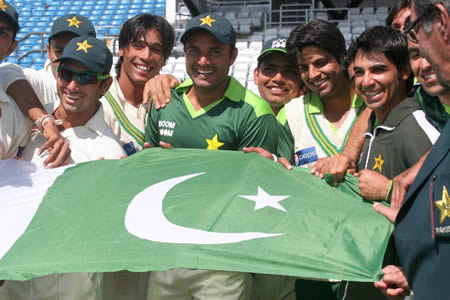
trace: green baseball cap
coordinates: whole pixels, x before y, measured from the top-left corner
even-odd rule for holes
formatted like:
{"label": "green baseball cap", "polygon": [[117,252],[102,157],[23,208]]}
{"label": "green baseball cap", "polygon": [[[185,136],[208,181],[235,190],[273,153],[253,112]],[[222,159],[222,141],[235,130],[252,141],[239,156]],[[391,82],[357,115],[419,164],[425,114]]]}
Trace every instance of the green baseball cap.
{"label": "green baseball cap", "polygon": [[49,40],[56,35],[63,32],[67,32],[72,33],[78,36],[89,36],[96,37],[95,29],[91,21],[87,18],[83,16],[75,14],[70,14],[59,17],[55,20],[52,26],[51,32],[49,38]]}
{"label": "green baseball cap", "polygon": [[234,46],[236,42],[236,34],[235,30],[229,20],[223,16],[213,13],[204,13],[192,19],[188,23],[185,31],[181,37],[181,42],[184,43],[191,34],[195,32],[203,30],[208,32],[212,34],[218,41],[224,44],[229,44]]}
{"label": "green baseball cap", "polygon": [[61,62],[68,59],[72,59],[78,61],[87,67],[90,72],[101,74],[109,74],[112,66],[112,53],[106,46],[105,42],[94,37],[82,36],[83,37],[78,37],[71,40],[64,49],[62,56],[53,62]]}
{"label": "green baseball cap", "polygon": [[286,42],[288,38],[285,36],[279,36],[269,40],[264,43],[261,53],[259,55],[257,60],[260,61],[266,56],[274,52],[280,52],[285,54],[287,53],[286,46]]}
{"label": "green baseball cap", "polygon": [[18,32],[20,28],[19,23],[19,17],[17,12],[15,8],[11,4],[6,1],[0,0],[0,16],[4,17],[7,21],[9,23],[12,25],[15,32]]}

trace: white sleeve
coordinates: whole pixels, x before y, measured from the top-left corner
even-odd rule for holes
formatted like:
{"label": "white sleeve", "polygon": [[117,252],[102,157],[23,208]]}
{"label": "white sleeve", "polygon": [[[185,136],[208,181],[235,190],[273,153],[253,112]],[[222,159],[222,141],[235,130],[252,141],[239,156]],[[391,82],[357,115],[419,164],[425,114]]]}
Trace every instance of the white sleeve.
{"label": "white sleeve", "polygon": [[13,83],[18,80],[26,80],[25,74],[24,73],[21,67],[15,64],[9,63],[4,63],[0,64],[0,89],[1,89],[6,92],[9,86]]}

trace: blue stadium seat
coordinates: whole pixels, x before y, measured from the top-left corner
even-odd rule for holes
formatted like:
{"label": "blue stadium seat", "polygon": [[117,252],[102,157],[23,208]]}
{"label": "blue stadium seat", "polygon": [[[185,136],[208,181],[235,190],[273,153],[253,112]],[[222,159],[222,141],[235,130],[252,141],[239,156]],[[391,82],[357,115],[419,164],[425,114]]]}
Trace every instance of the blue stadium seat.
{"label": "blue stadium seat", "polygon": [[113,10],[116,9],[117,5],[115,4],[110,4],[106,5],[105,9],[109,10]]}
{"label": "blue stadium seat", "polygon": [[100,26],[110,25],[108,24],[110,23],[106,20],[102,20],[98,21],[97,25]]}
{"label": "blue stadium seat", "polygon": [[121,9],[128,9],[129,7],[129,5],[127,4],[121,4],[116,8]]}
{"label": "blue stadium seat", "polygon": [[123,21],[122,19],[118,20],[112,20],[111,25],[122,25]]}
{"label": "blue stadium seat", "polygon": [[104,36],[106,32],[106,29],[108,28],[97,28],[96,30],[97,36]]}
{"label": "blue stadium seat", "polygon": [[116,27],[111,27],[113,28],[109,28],[108,34],[111,35],[119,35],[120,33],[120,28]]}

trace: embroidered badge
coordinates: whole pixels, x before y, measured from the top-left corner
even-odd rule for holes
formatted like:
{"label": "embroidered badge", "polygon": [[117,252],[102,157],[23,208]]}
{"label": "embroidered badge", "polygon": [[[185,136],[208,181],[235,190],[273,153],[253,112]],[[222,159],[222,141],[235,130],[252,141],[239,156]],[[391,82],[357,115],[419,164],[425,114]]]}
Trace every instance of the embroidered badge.
{"label": "embroidered badge", "polygon": [[312,147],[300,150],[295,153],[294,157],[296,166],[300,166],[317,161],[318,159],[317,152],[314,145]]}
{"label": "embroidered badge", "polygon": [[207,149],[210,150],[219,150],[220,147],[224,145],[224,143],[223,143],[218,140],[218,136],[217,134],[211,139],[205,139],[208,145]]}
{"label": "embroidered badge", "polygon": [[450,198],[448,194],[448,190],[444,184],[442,187],[442,193],[441,198],[434,202],[438,210],[435,210],[435,218],[437,223],[437,219],[439,219],[439,224],[435,224],[435,231],[436,237],[450,237]]}
{"label": "embroidered badge", "polygon": [[378,169],[381,174],[382,171],[382,166],[384,163],[384,159],[383,161],[382,156],[380,152],[379,156],[374,158],[375,162],[373,169],[373,170]]}

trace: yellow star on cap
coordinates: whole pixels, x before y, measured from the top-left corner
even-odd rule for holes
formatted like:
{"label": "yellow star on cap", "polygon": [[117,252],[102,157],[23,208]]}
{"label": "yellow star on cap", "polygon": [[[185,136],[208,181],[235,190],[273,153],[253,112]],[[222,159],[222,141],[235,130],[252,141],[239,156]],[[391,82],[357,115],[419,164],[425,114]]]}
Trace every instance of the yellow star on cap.
{"label": "yellow star on cap", "polygon": [[373,170],[378,168],[379,172],[382,172],[382,166],[384,162],[383,158],[382,160],[381,152],[377,158],[374,158],[375,162],[375,164],[373,168]]}
{"label": "yellow star on cap", "polygon": [[93,46],[88,44],[87,40],[83,40],[85,41],[81,43],[77,43],[78,47],[76,50],[77,51],[83,50],[86,53],[88,53],[88,48],[92,48]]}
{"label": "yellow star on cap", "polygon": [[70,19],[65,19],[69,22],[68,27],[74,26],[78,28],[79,28],[79,24],[82,23],[82,22],[77,19],[75,15],[74,17]]}
{"label": "yellow star on cap", "polygon": [[435,203],[438,208],[441,212],[440,224],[442,224],[446,217],[450,217],[450,199],[448,193],[448,192],[445,186],[443,186],[442,199],[438,201],[435,201]]}
{"label": "yellow star on cap", "polygon": [[212,22],[216,22],[216,20],[211,18],[210,15],[207,16],[204,18],[199,19],[203,22],[200,25],[200,26],[206,24],[210,27],[212,27]]}
{"label": "yellow star on cap", "polygon": [[3,11],[5,11],[8,6],[2,1],[4,0],[0,0],[0,9]]}
{"label": "yellow star on cap", "polygon": [[207,149],[210,150],[218,150],[218,148],[225,144],[219,141],[218,140],[218,135],[216,134],[211,140],[209,139],[205,139],[208,144],[208,145]]}

